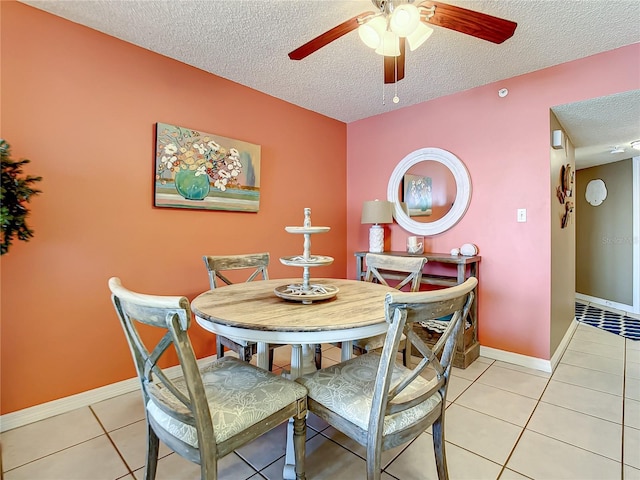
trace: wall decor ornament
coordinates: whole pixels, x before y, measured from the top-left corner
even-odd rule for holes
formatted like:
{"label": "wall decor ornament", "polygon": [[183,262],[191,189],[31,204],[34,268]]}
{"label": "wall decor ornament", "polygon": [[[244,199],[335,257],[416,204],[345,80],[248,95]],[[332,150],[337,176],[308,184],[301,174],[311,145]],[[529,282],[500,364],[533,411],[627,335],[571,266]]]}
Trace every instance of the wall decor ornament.
{"label": "wall decor ornament", "polygon": [[557,196],[561,204],[564,204],[567,197],[572,197],[574,180],[574,173],[570,164],[566,164],[561,167],[560,174],[560,184],[557,188]]}
{"label": "wall decor ornament", "polygon": [[210,210],[257,212],[259,208],[260,190],[260,146],[246,142],[169,124],[156,123],[155,169],[155,207],[162,207]]}
{"label": "wall decor ornament", "polygon": [[573,202],[569,201],[568,200],[565,204],[565,211],[562,217],[561,224],[561,228],[566,228],[566,227],[569,223],[571,219],[571,215],[573,212],[574,206]]}
{"label": "wall decor ornament", "polygon": [[607,197],[607,189],[605,184],[602,179],[595,179],[588,182],[585,192],[585,198],[590,205],[594,206],[598,206],[602,204]]}

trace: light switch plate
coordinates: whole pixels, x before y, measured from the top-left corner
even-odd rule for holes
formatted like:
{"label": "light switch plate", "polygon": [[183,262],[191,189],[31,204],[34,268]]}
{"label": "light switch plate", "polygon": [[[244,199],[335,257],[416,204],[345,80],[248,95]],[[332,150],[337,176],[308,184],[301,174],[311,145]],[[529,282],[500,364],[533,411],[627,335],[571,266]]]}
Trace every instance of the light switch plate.
{"label": "light switch plate", "polygon": [[517,212],[517,222],[526,222],[527,216],[526,209],[518,209]]}

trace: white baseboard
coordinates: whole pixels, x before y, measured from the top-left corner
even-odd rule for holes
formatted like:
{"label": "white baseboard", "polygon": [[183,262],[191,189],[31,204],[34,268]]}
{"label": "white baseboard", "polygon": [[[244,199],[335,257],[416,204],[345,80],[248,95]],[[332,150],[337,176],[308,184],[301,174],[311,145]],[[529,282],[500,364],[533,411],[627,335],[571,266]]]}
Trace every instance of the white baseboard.
{"label": "white baseboard", "polygon": [[480,347],[480,355],[484,357],[509,363],[545,372],[552,373],[551,361],[506,351],[495,349],[490,347],[480,346]]}
{"label": "white baseboard", "polygon": [[576,292],[575,297],[584,303],[592,303],[601,306],[606,310],[607,309],[616,310],[634,314],[640,313],[640,310],[632,305],[625,304],[591,296],[584,294]]}
{"label": "white baseboard", "polygon": [[17,411],[0,416],[0,432],[4,432],[19,427],[80,408],[85,407],[110,398],[140,389],[140,383],[137,377],[94,389]]}
{"label": "white baseboard", "polygon": [[555,369],[566,349],[578,325],[575,316],[569,328],[563,337],[563,339],[550,360],[543,359],[506,351],[495,349],[490,347],[480,346],[480,355],[489,358],[549,373],[553,373]]}
{"label": "white baseboard", "polygon": [[[141,389],[139,379],[136,377],[108,385],[24,409],[0,416],[0,432],[3,432],[58,415],[127,393]],[[164,370],[168,377],[173,378],[181,375],[180,367],[176,366]],[[211,356],[198,360],[198,364],[208,363],[216,357]]]}
{"label": "white baseboard", "polygon": [[574,317],[568,329],[558,347],[554,353],[552,357],[551,362],[552,372],[556,367],[567,348],[573,335],[579,324],[575,317]]}

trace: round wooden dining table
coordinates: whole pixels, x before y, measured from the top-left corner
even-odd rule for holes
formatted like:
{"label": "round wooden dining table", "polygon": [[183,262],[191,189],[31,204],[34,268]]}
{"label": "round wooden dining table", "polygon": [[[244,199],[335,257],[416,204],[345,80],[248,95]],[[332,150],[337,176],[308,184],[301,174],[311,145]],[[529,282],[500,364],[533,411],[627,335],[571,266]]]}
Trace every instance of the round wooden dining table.
{"label": "round wooden dining table", "polygon": [[[395,291],[389,287],[375,283],[344,279],[311,279],[310,285],[328,285],[339,288],[336,297],[307,304],[297,301],[284,299],[276,295],[275,289],[284,285],[299,285],[302,279],[295,278],[254,281],[229,285],[204,292],[192,301],[191,307],[198,324],[207,330],[226,337],[258,342],[257,355],[257,366],[268,370],[268,344],[292,344],[290,379],[294,379],[303,374],[315,370],[312,344],[342,342],[341,357],[343,361],[351,357],[352,348],[351,341],[357,339],[386,333],[388,326],[386,322],[384,301],[386,293]],[[290,420],[287,431],[287,441],[283,479],[295,479],[293,444],[293,426]]]}
{"label": "round wooden dining table", "polygon": [[[314,285],[328,285],[337,287],[338,291],[335,297],[306,304],[281,298],[274,293],[277,286],[301,283],[300,278],[286,278],[234,284],[204,292],[192,301],[191,307],[199,325],[205,329],[219,335],[258,343],[257,365],[266,369],[268,365],[268,344],[292,344],[291,375],[293,379],[315,368],[311,344],[343,342],[348,345],[353,340],[386,333],[384,298],[387,292],[393,292],[392,288],[375,283],[344,279],[322,278],[309,281]],[[352,349],[347,345],[342,350],[342,361],[350,358]]]}

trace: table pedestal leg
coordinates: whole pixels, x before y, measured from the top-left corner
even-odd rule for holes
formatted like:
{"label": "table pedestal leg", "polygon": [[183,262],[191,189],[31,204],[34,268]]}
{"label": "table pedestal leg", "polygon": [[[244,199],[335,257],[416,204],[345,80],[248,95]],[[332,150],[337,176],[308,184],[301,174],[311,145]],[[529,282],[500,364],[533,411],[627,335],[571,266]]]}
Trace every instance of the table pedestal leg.
{"label": "table pedestal leg", "polygon": [[[304,374],[316,371],[314,356],[315,354],[315,345],[296,345],[292,345],[291,364],[291,373],[289,378],[293,380]],[[296,480],[295,467],[295,457],[293,445],[293,419],[290,418],[287,427],[287,436],[285,460],[285,464],[283,470],[283,479],[288,480]]]}
{"label": "table pedestal leg", "polygon": [[269,370],[269,364],[268,366],[269,356],[269,351],[268,344],[263,342],[258,342],[257,345],[256,363],[258,367],[265,370]]}
{"label": "table pedestal leg", "polygon": [[293,420],[294,419],[290,418],[287,425],[287,440],[286,445],[285,464],[283,468],[283,480],[296,480],[295,465],[295,457],[293,445]]}
{"label": "table pedestal leg", "polygon": [[352,352],[353,348],[352,345],[353,341],[344,341],[346,342],[342,342],[341,349],[341,362],[343,362],[349,360],[352,356]]}

